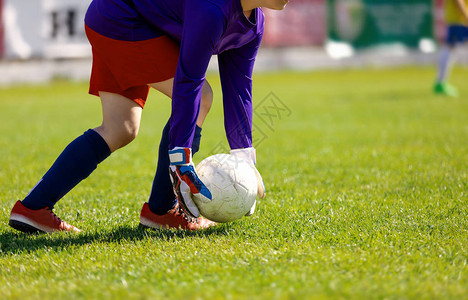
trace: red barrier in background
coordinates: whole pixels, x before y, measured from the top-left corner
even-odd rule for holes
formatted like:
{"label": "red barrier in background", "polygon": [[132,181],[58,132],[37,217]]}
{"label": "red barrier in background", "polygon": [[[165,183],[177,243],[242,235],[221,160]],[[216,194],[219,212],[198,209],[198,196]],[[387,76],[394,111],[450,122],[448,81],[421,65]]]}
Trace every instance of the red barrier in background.
{"label": "red barrier in background", "polygon": [[264,37],[262,43],[265,46],[290,46],[323,45],[327,35],[326,28],[326,19],[325,0],[291,0],[283,11],[277,11],[264,9],[265,17],[265,26]]}
{"label": "red barrier in background", "polygon": [[3,0],[0,0],[0,57],[1,59],[4,55],[4,30],[3,13]]}
{"label": "red barrier in background", "polygon": [[443,5],[444,7],[444,1],[448,1],[446,0],[434,0],[434,12],[433,10],[434,16],[434,37],[436,41],[441,42],[445,39],[446,32],[446,28]]}

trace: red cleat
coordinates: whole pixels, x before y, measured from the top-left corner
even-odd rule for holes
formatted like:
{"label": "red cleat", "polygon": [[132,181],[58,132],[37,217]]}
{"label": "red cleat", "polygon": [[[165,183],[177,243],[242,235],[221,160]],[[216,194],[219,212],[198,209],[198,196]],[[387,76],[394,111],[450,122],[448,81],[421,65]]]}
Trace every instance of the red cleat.
{"label": "red cleat", "polygon": [[15,229],[27,233],[43,232],[48,233],[62,231],[81,232],[81,230],[63,221],[53,213],[51,209],[47,208],[36,210],[32,210],[27,208],[18,200],[11,211],[9,225]]}
{"label": "red cleat", "polygon": [[176,206],[164,215],[158,215],[152,212],[149,207],[148,203],[145,203],[141,211],[140,218],[140,226],[149,228],[158,229],[167,229],[171,228],[196,231],[195,230],[205,229],[212,226],[216,225],[216,223],[201,217],[197,218],[192,218],[186,215],[177,202]]}

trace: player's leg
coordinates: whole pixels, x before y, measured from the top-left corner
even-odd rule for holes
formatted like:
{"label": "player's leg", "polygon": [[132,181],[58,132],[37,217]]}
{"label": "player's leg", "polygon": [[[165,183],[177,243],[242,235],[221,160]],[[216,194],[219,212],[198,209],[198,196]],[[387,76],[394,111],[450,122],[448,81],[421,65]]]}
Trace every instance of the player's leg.
{"label": "player's leg", "polygon": [[435,84],[433,89],[436,94],[445,95],[453,97],[458,97],[458,91],[455,87],[448,83],[448,79],[450,75],[450,71],[452,63],[453,57],[453,51],[457,44],[462,42],[465,38],[465,31],[464,26],[456,25],[449,25],[448,27],[446,40],[439,53],[439,58],[437,64],[437,75]]}
{"label": "player's leg", "polygon": [[[169,132],[170,126],[169,120],[163,130],[161,141],[159,147],[158,163],[157,168],[148,202],[144,205],[140,219],[143,226],[155,228],[166,227],[172,227],[195,230],[213,225],[214,224],[203,219],[197,221],[199,223],[187,221],[179,211],[177,218],[172,218],[171,215],[179,210],[176,208],[177,202],[174,194],[168,171],[169,167],[169,158],[168,154],[169,146]],[[202,96],[199,116],[197,120],[197,125],[192,146],[193,154],[197,152],[199,148],[201,136],[201,127],[211,107],[213,99],[213,93],[211,87],[206,81],[202,90]],[[149,85],[170,97],[172,96],[173,79],[168,81]]]}
{"label": "player's leg", "polygon": [[118,94],[106,93],[101,93],[103,120],[102,125],[94,129],[90,129],[70,143],[63,151],[51,167],[26,197],[23,201],[18,201],[12,211],[9,225],[19,230],[27,232],[43,231],[48,232],[64,230],[69,231],[78,231],[73,227],[62,221],[52,213],[52,209],[57,202],[80,182],[91,174],[103,160],[107,158],[113,151],[127,144],[134,139],[138,131],[142,108],[134,102]]}
{"label": "player's leg", "polygon": [[[168,153],[169,147],[169,132],[170,126],[168,121],[163,130],[161,140],[159,147],[158,162],[156,173],[154,178],[151,192],[148,203],[149,203],[151,210],[158,214],[162,215],[168,212],[176,203],[168,171],[169,165],[169,157]],[[200,111],[198,119],[192,146],[192,153],[195,154],[198,150],[200,145],[202,125],[211,107],[213,99],[213,93],[211,87],[208,82],[205,82],[202,91],[202,95]],[[155,84],[149,85],[171,98],[172,96],[173,79],[167,81]]]}
{"label": "player's leg", "polygon": [[436,82],[434,86],[434,92],[437,94],[441,94],[456,97],[458,93],[455,87],[454,87],[448,83],[448,79],[450,72],[452,60],[452,54],[454,46],[445,43],[442,47],[439,53],[439,57],[437,67],[437,73]]}
{"label": "player's leg", "polygon": [[436,79],[438,83],[446,82],[448,78],[449,72],[450,63],[451,63],[450,59],[452,54],[453,46],[446,44],[444,44],[441,48],[439,55],[438,66],[437,79]]}

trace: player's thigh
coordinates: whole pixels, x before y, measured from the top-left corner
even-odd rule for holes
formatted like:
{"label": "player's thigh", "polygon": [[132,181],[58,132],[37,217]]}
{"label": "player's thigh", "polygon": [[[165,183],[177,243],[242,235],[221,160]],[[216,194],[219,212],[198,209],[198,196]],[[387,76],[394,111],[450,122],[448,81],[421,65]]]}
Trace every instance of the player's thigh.
{"label": "player's thigh", "polygon": [[162,93],[170,98],[172,98],[172,94],[174,78],[170,78],[170,79],[164,81],[153,83],[147,84],[151,87]]}
{"label": "player's thigh", "polygon": [[[153,83],[148,84],[149,86],[171,98],[172,98],[173,87],[174,83],[174,78],[170,78],[170,79],[164,81]],[[211,87],[208,81],[206,79],[205,81],[202,88],[202,101],[210,101],[210,106],[213,96],[213,92]]]}
{"label": "player's thigh", "polygon": [[[209,83],[205,80],[202,88],[202,92],[199,113],[197,121],[198,126],[202,127],[205,119],[212,105],[213,99],[213,92],[211,87]],[[164,81],[149,84],[149,86],[161,92],[167,96],[172,100],[172,96],[173,88],[174,78]]]}

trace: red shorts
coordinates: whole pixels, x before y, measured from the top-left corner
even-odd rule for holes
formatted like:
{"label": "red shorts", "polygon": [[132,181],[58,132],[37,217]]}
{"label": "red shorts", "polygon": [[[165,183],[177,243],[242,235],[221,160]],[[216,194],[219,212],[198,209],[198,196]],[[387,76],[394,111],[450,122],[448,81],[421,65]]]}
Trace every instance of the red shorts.
{"label": "red shorts", "polygon": [[85,26],[86,33],[92,48],[93,61],[90,82],[89,94],[99,96],[99,91],[116,93],[124,96],[134,101],[142,107],[144,107],[148,94],[149,88],[148,84],[167,80],[175,76],[179,54],[179,45],[167,36],[163,36],[147,40],[139,41],[122,41],[109,38],[102,35]]}

